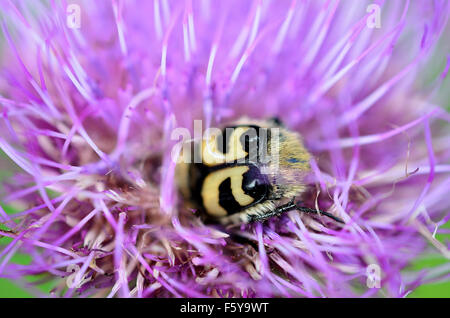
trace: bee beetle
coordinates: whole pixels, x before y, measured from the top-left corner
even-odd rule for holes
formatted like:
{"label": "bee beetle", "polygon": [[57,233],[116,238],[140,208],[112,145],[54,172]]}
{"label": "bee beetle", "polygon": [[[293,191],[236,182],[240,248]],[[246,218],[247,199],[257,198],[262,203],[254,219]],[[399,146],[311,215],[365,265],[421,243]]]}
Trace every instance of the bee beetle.
{"label": "bee beetle", "polygon": [[295,210],[308,213],[319,213],[331,218],[340,223],[344,223],[341,219],[326,212],[301,206],[295,202],[295,198],[303,193],[306,187],[302,180],[310,170],[310,155],[303,145],[300,135],[284,128],[280,121],[276,119],[268,120],[251,120],[247,118],[243,118],[209,134],[200,141],[191,142],[188,147],[184,147],[177,162],[176,169],[177,184],[184,198],[190,203],[191,207],[198,209],[208,218],[219,222],[225,225],[246,223],[265,220],[291,210]]}

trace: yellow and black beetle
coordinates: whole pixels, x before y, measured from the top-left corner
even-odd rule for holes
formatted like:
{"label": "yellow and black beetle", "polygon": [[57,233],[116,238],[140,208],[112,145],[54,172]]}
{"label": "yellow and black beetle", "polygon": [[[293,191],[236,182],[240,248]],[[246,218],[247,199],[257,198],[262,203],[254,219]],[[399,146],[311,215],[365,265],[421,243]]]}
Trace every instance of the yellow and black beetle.
{"label": "yellow and black beetle", "polygon": [[223,224],[238,224],[265,220],[269,218],[294,209],[305,213],[320,213],[342,223],[341,219],[326,212],[301,206],[294,202],[295,198],[304,192],[306,187],[303,183],[303,178],[310,170],[309,160],[310,155],[303,145],[300,135],[284,128],[277,118],[265,121],[243,118],[227,126],[218,132],[210,134],[198,142],[191,143],[188,150],[192,155],[188,156],[191,160],[178,160],[176,170],[177,184],[185,199],[211,219],[218,221]]}

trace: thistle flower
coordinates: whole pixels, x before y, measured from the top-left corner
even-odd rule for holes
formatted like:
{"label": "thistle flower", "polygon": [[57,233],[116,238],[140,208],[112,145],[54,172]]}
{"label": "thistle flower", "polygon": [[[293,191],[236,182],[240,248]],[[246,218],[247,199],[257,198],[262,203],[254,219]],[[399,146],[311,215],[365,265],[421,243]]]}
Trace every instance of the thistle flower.
{"label": "thistle flower", "polygon": [[[0,147],[4,153],[0,167],[13,171],[11,177],[2,181],[1,202],[14,210],[11,214],[1,208],[2,235],[11,239],[1,247],[0,275],[32,288],[25,276],[34,275],[56,282],[51,295],[61,297],[342,297],[375,296],[404,297],[422,283],[449,279],[449,263],[428,271],[412,272],[408,266],[419,254],[440,253],[449,258],[449,247],[435,238],[449,218],[450,153],[448,149],[450,116],[445,109],[445,91],[449,29],[447,23],[450,7],[448,1],[275,1],[122,1],[1,1]],[[217,225],[204,224],[197,215],[185,207],[175,188],[171,132],[177,127],[193,128],[193,121],[200,118],[207,128],[245,115],[257,119],[278,116],[289,129],[299,132],[312,156],[308,191],[302,199],[307,205],[329,211],[346,221],[343,226],[321,217],[290,212],[261,224],[249,224],[231,232]],[[31,255],[29,264],[15,264],[9,260],[18,252]]]}

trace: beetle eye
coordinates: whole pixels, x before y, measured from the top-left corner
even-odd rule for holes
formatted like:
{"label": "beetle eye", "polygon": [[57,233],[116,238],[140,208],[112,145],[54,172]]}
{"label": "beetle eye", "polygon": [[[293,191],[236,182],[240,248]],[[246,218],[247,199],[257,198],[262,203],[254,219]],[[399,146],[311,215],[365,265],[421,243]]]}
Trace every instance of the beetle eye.
{"label": "beetle eye", "polygon": [[269,188],[269,182],[266,176],[261,173],[257,167],[253,165],[249,165],[249,169],[243,176],[242,187],[245,193],[253,197],[257,201],[262,200],[266,195]]}

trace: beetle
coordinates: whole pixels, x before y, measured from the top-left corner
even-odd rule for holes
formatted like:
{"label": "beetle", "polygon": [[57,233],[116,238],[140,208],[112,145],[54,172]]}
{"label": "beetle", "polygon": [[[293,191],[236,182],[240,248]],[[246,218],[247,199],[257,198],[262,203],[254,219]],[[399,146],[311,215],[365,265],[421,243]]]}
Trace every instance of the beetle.
{"label": "beetle", "polygon": [[[208,135],[201,140],[190,144],[186,151],[197,156],[188,156],[195,159],[188,161],[179,159],[176,168],[176,174],[177,184],[183,196],[193,208],[200,210],[208,218],[226,225],[254,222],[262,222],[270,218],[292,210],[308,213],[315,213],[322,214],[340,223],[344,223],[341,219],[327,212],[302,206],[294,199],[305,192],[306,186],[303,182],[304,176],[311,171],[309,161],[311,156],[304,146],[300,135],[285,128],[278,119],[262,120],[252,120],[245,117],[237,121],[224,126],[222,130]],[[181,154],[179,158],[185,157]]]}

